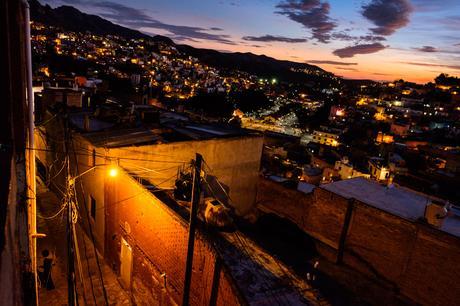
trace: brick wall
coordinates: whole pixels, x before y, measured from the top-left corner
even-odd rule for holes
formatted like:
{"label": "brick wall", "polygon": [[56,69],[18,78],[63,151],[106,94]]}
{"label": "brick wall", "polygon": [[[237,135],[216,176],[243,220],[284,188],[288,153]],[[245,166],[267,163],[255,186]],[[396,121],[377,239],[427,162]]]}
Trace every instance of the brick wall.
{"label": "brick wall", "polygon": [[[180,304],[183,290],[188,232],[187,224],[154,196],[126,174],[121,173],[115,178],[107,178],[105,184],[106,232],[106,258],[117,272],[120,268],[120,258],[121,236],[129,243],[133,250],[133,271],[130,289],[136,302],[143,304],[159,304],[163,305]],[[209,305],[213,299],[217,305],[236,305],[240,304],[237,291],[233,286],[232,281],[224,268],[215,271],[216,263],[216,255],[212,247],[198,232],[195,244],[190,301],[190,305]],[[162,276],[163,272],[166,276],[166,287]]]}
{"label": "brick wall", "polygon": [[308,195],[295,190],[291,190],[271,181],[260,179],[257,202],[261,208],[275,213],[292,221],[317,241],[318,251],[327,259],[337,262],[343,250],[342,264],[360,273],[363,279],[370,279],[388,289],[391,294],[399,295],[421,304],[432,305],[456,305],[460,299],[460,239],[426,225],[404,219],[355,200],[352,201],[349,225],[346,225],[345,217],[349,200],[317,187],[313,193]]}

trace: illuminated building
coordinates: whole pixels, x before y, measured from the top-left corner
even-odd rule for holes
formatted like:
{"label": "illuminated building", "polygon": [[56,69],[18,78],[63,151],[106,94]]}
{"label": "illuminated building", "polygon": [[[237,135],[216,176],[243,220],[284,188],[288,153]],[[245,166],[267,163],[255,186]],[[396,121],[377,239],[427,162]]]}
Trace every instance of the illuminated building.
{"label": "illuminated building", "polygon": [[378,181],[382,181],[387,180],[390,178],[390,168],[386,166],[383,159],[374,157],[369,160],[368,164],[369,166],[369,170],[371,177],[372,178]]}
{"label": "illuminated building", "polygon": [[388,144],[392,143],[394,142],[394,138],[393,135],[390,135],[380,132],[379,131],[376,137],[376,143],[379,144],[383,143]]}
{"label": "illuminated building", "polygon": [[339,135],[335,133],[330,132],[318,131],[316,130],[313,132],[312,139],[313,142],[329,146],[336,147],[339,145]]}

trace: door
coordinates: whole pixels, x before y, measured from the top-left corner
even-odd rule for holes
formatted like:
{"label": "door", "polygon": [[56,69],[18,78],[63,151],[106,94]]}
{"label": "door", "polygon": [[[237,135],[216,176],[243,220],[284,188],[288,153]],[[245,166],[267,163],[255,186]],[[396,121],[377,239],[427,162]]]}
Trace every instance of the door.
{"label": "door", "polygon": [[120,259],[121,263],[120,270],[120,274],[121,280],[124,286],[128,289],[130,288],[131,279],[132,261],[132,248],[124,238],[121,238],[121,248]]}

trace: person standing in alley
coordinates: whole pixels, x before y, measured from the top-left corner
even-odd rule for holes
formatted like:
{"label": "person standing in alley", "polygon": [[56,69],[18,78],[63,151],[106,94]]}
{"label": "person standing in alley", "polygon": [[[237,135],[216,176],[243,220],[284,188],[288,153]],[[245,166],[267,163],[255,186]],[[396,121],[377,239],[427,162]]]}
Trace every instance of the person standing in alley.
{"label": "person standing in alley", "polygon": [[54,258],[50,257],[49,258],[50,252],[46,249],[42,251],[42,256],[44,257],[43,261],[43,265],[40,267],[44,270],[38,273],[40,273],[40,280],[43,286],[48,290],[52,290],[55,288],[51,273],[52,268],[53,264],[53,259]]}

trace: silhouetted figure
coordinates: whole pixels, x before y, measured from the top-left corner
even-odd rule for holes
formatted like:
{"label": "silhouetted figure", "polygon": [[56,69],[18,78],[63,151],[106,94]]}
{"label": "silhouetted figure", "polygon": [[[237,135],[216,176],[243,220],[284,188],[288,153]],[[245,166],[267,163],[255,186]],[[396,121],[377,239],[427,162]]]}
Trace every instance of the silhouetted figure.
{"label": "silhouetted figure", "polygon": [[51,272],[52,267],[53,263],[53,258],[48,257],[50,252],[46,249],[42,251],[42,255],[44,258],[43,263],[43,267],[42,265],[43,271],[39,272],[40,279],[42,286],[46,287],[47,290],[53,290],[55,287],[52,279]]}

